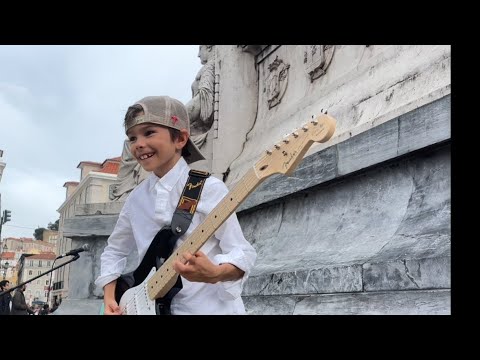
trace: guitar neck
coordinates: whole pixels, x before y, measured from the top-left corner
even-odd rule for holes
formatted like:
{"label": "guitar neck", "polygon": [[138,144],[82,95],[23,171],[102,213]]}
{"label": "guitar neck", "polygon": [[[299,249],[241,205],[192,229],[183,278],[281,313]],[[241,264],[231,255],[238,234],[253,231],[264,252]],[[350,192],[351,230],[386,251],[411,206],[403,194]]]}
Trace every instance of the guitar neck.
{"label": "guitar neck", "polygon": [[336,120],[326,113],[306,123],[300,128],[288,135],[271,149],[267,150],[265,155],[248,171],[234,187],[220,202],[207,217],[203,223],[199,225],[183,243],[148,281],[148,293],[151,299],[162,297],[172,288],[176,281],[177,275],[173,268],[173,263],[185,252],[196,253],[201,247],[236,209],[247,196],[267,177],[278,173],[290,176],[313,142],[326,142],[332,137],[336,126]]}
{"label": "guitar neck", "polygon": [[186,252],[195,253],[201,248],[214,233],[238,207],[244,200],[264,179],[257,176],[255,168],[251,168],[234,187],[217,205],[208,215],[204,221],[199,225],[183,243],[164,263],[158,270],[148,281],[148,293],[151,299],[163,297],[175,283],[177,275],[173,268],[174,261]]}

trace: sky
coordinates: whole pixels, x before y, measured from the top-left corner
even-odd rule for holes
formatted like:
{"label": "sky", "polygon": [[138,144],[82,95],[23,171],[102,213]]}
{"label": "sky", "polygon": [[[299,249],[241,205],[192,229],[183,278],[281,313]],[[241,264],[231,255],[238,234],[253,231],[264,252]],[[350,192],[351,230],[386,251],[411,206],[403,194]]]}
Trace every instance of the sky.
{"label": "sky", "polygon": [[66,181],[80,181],[80,171],[77,167],[82,160],[102,163],[106,159],[121,156],[124,140],[123,119],[128,106],[145,96],[160,95],[169,95],[186,103],[191,97],[191,85],[201,65],[198,55],[199,45],[108,46],[104,45],[88,46],[84,45],[74,46],[55,45],[15,46],[0,45],[0,148],[3,152],[2,160],[6,165],[0,182],[1,210],[7,209],[11,211],[11,221],[3,225],[1,237],[33,237],[34,229],[46,226],[60,218],[57,210],[66,199],[66,190],[63,186]]}

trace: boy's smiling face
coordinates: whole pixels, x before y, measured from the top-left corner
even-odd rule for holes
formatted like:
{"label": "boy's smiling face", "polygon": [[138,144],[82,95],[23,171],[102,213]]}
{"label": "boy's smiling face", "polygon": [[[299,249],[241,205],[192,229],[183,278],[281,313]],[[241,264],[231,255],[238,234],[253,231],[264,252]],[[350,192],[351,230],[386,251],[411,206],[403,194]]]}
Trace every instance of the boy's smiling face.
{"label": "boy's smiling face", "polygon": [[[180,135],[178,139],[173,141],[167,127],[151,123],[142,123],[129,129],[127,133],[130,143],[130,149],[132,154],[143,168],[147,171],[153,171],[159,177],[164,176],[176,163],[181,156],[182,148],[186,145],[188,138],[188,131],[185,129],[180,130]],[[139,113],[137,116],[143,115]]]}

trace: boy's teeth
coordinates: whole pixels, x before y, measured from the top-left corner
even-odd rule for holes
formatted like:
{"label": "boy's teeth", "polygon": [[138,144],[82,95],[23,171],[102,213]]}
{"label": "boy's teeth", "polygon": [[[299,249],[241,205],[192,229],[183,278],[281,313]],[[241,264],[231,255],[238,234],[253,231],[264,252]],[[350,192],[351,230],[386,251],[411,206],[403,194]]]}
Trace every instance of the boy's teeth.
{"label": "boy's teeth", "polygon": [[154,154],[148,154],[140,156],[140,159],[143,160],[152,156]]}

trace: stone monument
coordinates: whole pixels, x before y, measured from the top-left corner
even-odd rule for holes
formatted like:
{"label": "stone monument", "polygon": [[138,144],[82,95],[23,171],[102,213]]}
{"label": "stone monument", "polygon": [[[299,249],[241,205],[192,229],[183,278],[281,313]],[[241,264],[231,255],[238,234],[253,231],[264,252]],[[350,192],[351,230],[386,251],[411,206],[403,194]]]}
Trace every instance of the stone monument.
{"label": "stone monument", "polygon": [[217,136],[213,140],[212,171],[232,187],[267,149],[324,109],[337,120],[337,131],[329,142],[312,146],[292,177],[274,176],[266,180],[239,208],[237,213],[246,237],[258,251],[257,263],[244,288],[243,297],[249,314],[450,314],[450,237],[451,197],[450,138],[450,46],[388,45],[241,45],[216,47],[218,102]]}

